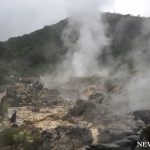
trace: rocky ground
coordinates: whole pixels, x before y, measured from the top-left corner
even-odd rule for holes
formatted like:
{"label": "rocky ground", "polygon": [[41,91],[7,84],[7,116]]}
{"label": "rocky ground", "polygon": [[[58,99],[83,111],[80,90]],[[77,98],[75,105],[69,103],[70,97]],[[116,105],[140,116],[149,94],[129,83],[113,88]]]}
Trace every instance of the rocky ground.
{"label": "rocky ground", "polygon": [[[102,82],[101,79],[93,78],[95,79],[87,78],[73,79],[72,82],[58,86],[60,87],[45,88],[38,79],[22,78],[15,84],[1,87],[0,92],[1,106],[3,106],[5,101],[8,103],[8,116],[2,116],[0,126],[0,149],[5,150],[137,150],[137,141],[149,141],[150,137],[150,129],[149,125],[150,121],[150,110],[139,110],[126,114],[122,113],[118,114],[114,113],[111,108],[111,94],[118,92],[121,88],[118,84],[111,82],[110,83]],[[12,114],[16,114],[16,116],[12,118]]]}

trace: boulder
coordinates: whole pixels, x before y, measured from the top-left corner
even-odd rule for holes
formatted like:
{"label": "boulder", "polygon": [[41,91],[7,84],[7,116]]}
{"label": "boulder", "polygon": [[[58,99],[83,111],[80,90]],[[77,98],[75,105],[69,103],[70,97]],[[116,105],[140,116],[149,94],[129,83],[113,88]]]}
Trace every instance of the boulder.
{"label": "boulder", "polygon": [[131,130],[127,130],[123,129],[125,130],[121,129],[106,129],[104,130],[100,133],[100,130],[99,133],[101,134],[98,135],[98,142],[101,143],[109,143],[122,139],[126,137],[127,136],[132,135],[135,133]]}
{"label": "boulder", "polygon": [[91,132],[88,128],[79,126],[59,126],[53,129],[46,130],[41,133],[42,138],[44,142],[42,146],[42,150],[50,150],[48,149],[57,150],[61,150],[59,149],[68,150],[75,150],[79,148],[81,148],[92,143],[93,142],[93,138]]}
{"label": "boulder", "polygon": [[33,84],[33,88],[36,90],[41,90],[45,87],[44,86],[40,81],[38,81]]}
{"label": "boulder", "polygon": [[92,112],[90,111],[97,108],[96,107],[93,103],[80,99],[78,99],[74,107],[71,109],[69,114],[72,116],[80,116],[85,114],[86,113]]}
{"label": "boulder", "polygon": [[134,115],[136,120],[142,120],[146,125],[150,123],[150,110],[136,110],[138,111],[134,111],[133,114]]}
{"label": "boulder", "polygon": [[132,139],[133,140],[126,138],[113,142],[113,144],[115,144],[119,146],[121,150],[134,150],[135,149],[137,145],[137,141],[135,141]]}
{"label": "boulder", "polygon": [[143,141],[150,141],[150,125],[149,125],[142,130],[140,140]]}
{"label": "boulder", "polygon": [[118,140],[114,142],[111,143],[111,141],[108,145],[108,143],[102,143],[91,145],[85,149],[88,150],[135,150],[136,146],[137,146],[137,142],[139,138],[137,135],[130,135],[132,136],[128,136],[120,140]]}
{"label": "boulder", "polygon": [[91,145],[85,149],[88,150],[123,150],[121,149],[120,148],[118,145],[112,144],[93,144],[95,145]]}
{"label": "boulder", "polygon": [[55,138],[57,137],[57,131],[54,129],[49,129],[47,130],[46,130],[41,133],[43,138],[48,139],[50,140],[48,141],[52,141],[56,139]]}
{"label": "boulder", "polygon": [[105,97],[104,96],[102,93],[95,93],[91,95],[90,95],[88,99],[88,101],[98,104],[101,104],[103,101]]}
{"label": "boulder", "polygon": [[93,141],[92,133],[91,133],[90,129],[86,128],[87,127],[75,126],[60,126],[56,128],[57,133],[59,133],[59,135],[65,134],[65,135],[68,139],[75,147],[80,148],[86,145],[88,145],[92,143]]}

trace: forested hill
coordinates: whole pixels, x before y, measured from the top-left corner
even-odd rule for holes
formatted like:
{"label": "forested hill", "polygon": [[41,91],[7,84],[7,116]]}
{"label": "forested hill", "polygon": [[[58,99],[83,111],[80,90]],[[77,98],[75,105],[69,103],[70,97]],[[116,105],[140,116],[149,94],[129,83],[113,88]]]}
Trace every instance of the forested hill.
{"label": "forested hill", "polygon": [[[50,26],[46,26],[42,29],[36,31],[19,37],[10,38],[7,42],[0,42],[0,84],[10,80],[9,79],[10,75],[20,75],[24,74],[37,75],[47,71],[52,71],[61,60],[66,52],[67,50],[63,47],[63,43],[61,39],[61,34],[67,23],[67,19]],[[107,32],[107,36],[111,37],[111,44],[108,48],[113,56],[116,57],[127,54],[132,48],[132,44],[133,40],[141,35],[141,28],[144,20],[150,19],[148,18],[144,18],[137,16],[114,14],[108,13],[104,13],[103,16],[104,21],[108,24]],[[107,53],[103,52],[103,59],[105,60]],[[142,40],[147,40],[149,37],[142,37]]]}

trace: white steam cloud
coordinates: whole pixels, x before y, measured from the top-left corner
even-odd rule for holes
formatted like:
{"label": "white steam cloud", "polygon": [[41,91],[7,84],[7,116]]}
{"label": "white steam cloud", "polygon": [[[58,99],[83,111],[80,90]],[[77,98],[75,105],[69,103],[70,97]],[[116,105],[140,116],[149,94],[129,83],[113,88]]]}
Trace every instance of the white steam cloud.
{"label": "white steam cloud", "polygon": [[62,34],[62,39],[64,43],[65,48],[67,49],[67,53],[62,63],[58,65],[56,71],[52,74],[44,77],[47,87],[50,83],[52,85],[51,81],[52,82],[53,80],[54,84],[58,83],[62,83],[66,82],[70,80],[70,78],[79,77],[87,77],[97,75],[101,75],[108,74],[106,70],[101,67],[98,61],[98,57],[101,55],[102,51],[103,48],[109,44],[109,39],[106,37],[105,32],[105,26],[107,25],[102,22],[101,14],[100,9],[101,8],[107,3],[103,1],[101,1],[101,3],[96,0],[71,0],[69,1],[68,2],[68,15],[66,28],[64,30]]}
{"label": "white steam cloud", "polygon": [[[146,21],[144,21],[142,26],[141,33],[134,41],[132,44],[133,44],[133,48],[131,52],[130,51],[130,56],[132,59],[134,63],[134,70],[135,72],[129,75],[126,79],[123,83],[123,87],[122,91],[116,94],[116,93],[111,97],[113,97],[113,101],[112,103],[114,111],[114,112],[118,112],[115,110],[118,110],[119,113],[124,112],[128,112],[136,110],[149,109],[150,107],[150,69],[149,71],[150,63],[150,59],[149,61],[150,55],[150,42],[149,38],[148,38],[150,34],[150,30],[149,26],[150,22],[148,18]],[[123,79],[122,75],[121,77],[121,81]],[[125,76],[127,77],[128,73]]]}
{"label": "white steam cloud", "polygon": [[142,34],[138,37],[136,41],[133,45],[134,45],[134,50],[132,55],[134,60],[134,64],[136,72],[137,72],[130,82],[127,87],[129,102],[130,100],[130,109],[132,110],[145,109],[149,109],[150,105],[150,69],[149,71],[150,63],[150,59],[149,61],[150,55],[150,42],[149,38],[147,38],[150,34],[150,29],[149,24],[150,26],[150,21],[148,18],[147,20],[143,22],[142,30]]}
{"label": "white steam cloud", "polygon": [[63,33],[62,38],[64,42],[65,47],[68,49],[68,53],[64,62],[63,65],[69,64],[66,69],[65,72],[70,73],[70,76],[80,77],[85,76],[91,76],[97,74],[99,70],[98,57],[101,53],[102,50],[109,42],[108,38],[105,35],[105,28],[103,23],[102,22],[100,14],[98,2],[95,0],[83,0],[78,3],[79,1],[72,0],[70,4],[71,4],[68,11],[69,11],[68,25],[67,26]]}

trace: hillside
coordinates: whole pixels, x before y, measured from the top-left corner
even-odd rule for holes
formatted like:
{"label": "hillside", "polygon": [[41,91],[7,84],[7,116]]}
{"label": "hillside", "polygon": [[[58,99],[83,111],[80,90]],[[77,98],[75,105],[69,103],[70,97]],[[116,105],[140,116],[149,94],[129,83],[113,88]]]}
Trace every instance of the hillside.
{"label": "hillside", "polygon": [[[0,42],[0,84],[2,84],[9,80],[10,75],[23,75],[27,74],[34,75],[39,75],[47,71],[52,72],[59,61],[60,62],[67,50],[64,48],[63,43],[61,39],[61,34],[67,23],[67,20],[64,20],[50,26],[46,26],[42,29],[35,31],[35,32],[18,37],[11,38],[5,42]],[[107,32],[107,36],[111,38],[111,42],[110,46],[105,48],[101,59],[104,64],[107,60],[107,52],[111,53],[113,57],[123,56],[122,62],[126,62],[125,54],[127,54],[132,48],[132,44],[135,39],[140,36],[140,40],[143,41],[148,40],[148,38],[141,35],[141,30],[143,21],[150,18],[144,18],[137,16],[126,15],[106,13],[103,15],[103,19],[108,25]]]}

